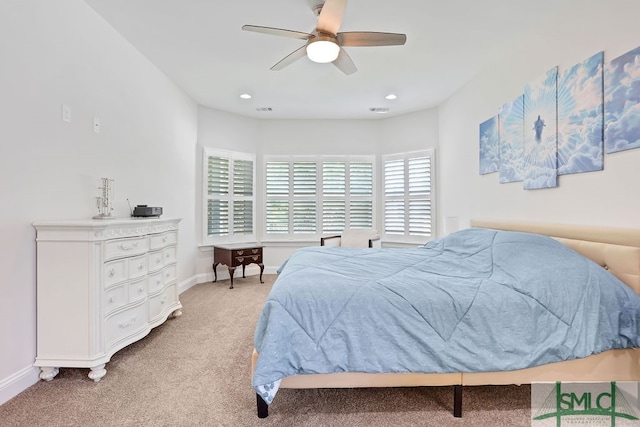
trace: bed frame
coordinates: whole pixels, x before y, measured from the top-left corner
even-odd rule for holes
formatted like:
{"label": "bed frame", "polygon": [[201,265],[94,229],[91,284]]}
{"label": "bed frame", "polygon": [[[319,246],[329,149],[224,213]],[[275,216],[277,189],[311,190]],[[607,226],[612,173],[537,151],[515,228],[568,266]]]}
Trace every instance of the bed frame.
{"label": "bed frame", "polygon": [[[454,386],[453,417],[462,417],[462,386],[488,385],[529,384],[533,382],[578,381],[586,382],[609,381],[640,381],[640,348],[608,351],[581,359],[555,363],[514,371],[434,374],[408,373],[385,373],[379,374],[357,373],[345,373],[298,375],[283,378],[280,388],[337,388],[382,387]],[[470,226],[500,230],[529,232],[551,236],[605,268],[640,295],[640,229],[631,229],[516,222],[503,222],[480,220],[472,220]],[[256,393],[258,418],[268,417],[268,405]],[[254,349],[252,360],[252,375],[259,355]]]}

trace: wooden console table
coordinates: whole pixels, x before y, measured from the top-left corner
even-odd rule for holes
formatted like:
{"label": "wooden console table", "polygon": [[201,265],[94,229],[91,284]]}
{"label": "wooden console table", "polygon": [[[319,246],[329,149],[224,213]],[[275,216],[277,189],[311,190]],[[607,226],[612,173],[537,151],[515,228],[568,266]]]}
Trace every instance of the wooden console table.
{"label": "wooden console table", "polygon": [[223,264],[227,265],[230,277],[230,289],[233,289],[233,278],[235,270],[238,266],[242,265],[243,278],[245,278],[245,266],[252,263],[257,264],[260,268],[260,283],[263,283],[263,273],[264,269],[263,258],[263,246],[259,245],[245,244],[232,244],[228,245],[218,245],[214,246],[214,261],[213,265],[214,277],[214,282],[218,281],[216,268],[219,264]]}

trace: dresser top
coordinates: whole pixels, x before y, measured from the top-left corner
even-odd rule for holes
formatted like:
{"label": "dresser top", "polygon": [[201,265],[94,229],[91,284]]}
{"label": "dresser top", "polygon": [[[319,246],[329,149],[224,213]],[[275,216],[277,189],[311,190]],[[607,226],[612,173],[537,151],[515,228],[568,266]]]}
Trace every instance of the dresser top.
{"label": "dresser top", "polygon": [[182,220],[178,218],[167,218],[163,219],[155,218],[126,218],[121,219],[99,220],[65,220],[34,222],[33,226],[37,233],[36,241],[91,241],[140,236],[178,230],[178,223]]}
{"label": "dresser top", "polygon": [[72,219],[66,220],[38,221],[33,223],[33,226],[37,229],[43,227],[67,227],[72,228],[76,227],[87,228],[102,228],[130,226],[140,226],[151,225],[169,222],[180,222],[182,218],[135,218],[131,218],[99,219]]}

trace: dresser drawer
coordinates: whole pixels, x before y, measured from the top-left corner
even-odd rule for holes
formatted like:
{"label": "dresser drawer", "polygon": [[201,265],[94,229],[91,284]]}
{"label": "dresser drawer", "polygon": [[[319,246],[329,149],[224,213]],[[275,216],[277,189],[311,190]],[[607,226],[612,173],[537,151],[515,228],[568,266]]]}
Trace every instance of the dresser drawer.
{"label": "dresser drawer", "polygon": [[174,245],[177,243],[177,232],[169,232],[150,236],[150,250],[155,250],[163,248],[167,246]]}
{"label": "dresser drawer", "polygon": [[128,291],[128,301],[130,303],[143,300],[147,296],[146,287],[146,277],[136,281],[131,282],[127,285]]}
{"label": "dresser drawer", "polygon": [[167,265],[173,263],[176,261],[176,248],[174,245],[173,247],[169,247],[163,250],[163,256],[164,264]]}
{"label": "dresser drawer", "polygon": [[104,264],[103,274],[105,289],[115,284],[122,282],[126,280],[138,278],[146,276],[148,268],[147,267],[147,255],[143,255],[128,259],[126,258],[108,262]]}
{"label": "dresser drawer", "polygon": [[235,259],[234,265],[247,265],[251,263],[262,263],[262,255],[260,254],[258,255],[252,255],[236,256]]}
{"label": "dresser drawer", "polygon": [[176,290],[176,285],[174,284],[169,286],[160,294],[149,299],[149,318],[152,323],[158,317],[166,313],[174,302],[177,301]]}
{"label": "dresser drawer", "polygon": [[126,257],[139,254],[145,254],[148,250],[148,241],[147,237],[137,237],[135,238],[122,239],[106,241],[105,244],[105,260],[108,260],[116,258]]}
{"label": "dresser drawer", "polygon": [[163,274],[164,283],[167,284],[175,280],[177,276],[176,267],[175,265],[165,267],[162,272]]}
{"label": "dresser drawer", "polygon": [[128,278],[131,279],[146,276],[148,268],[147,267],[147,258],[146,254],[135,258],[128,259]]}
{"label": "dresser drawer", "polygon": [[232,252],[232,256],[234,257],[251,256],[262,255],[262,248],[248,248],[250,249],[245,249],[233,250]]}
{"label": "dresser drawer", "polygon": [[103,270],[104,285],[106,289],[107,288],[113,285],[124,281],[128,279],[128,269],[127,271],[128,259],[119,259],[121,260],[112,261],[105,264]]}
{"label": "dresser drawer", "polygon": [[164,282],[163,273],[164,272],[160,271],[149,275],[148,280],[148,293],[153,294],[159,291],[164,287]]}
{"label": "dresser drawer", "polygon": [[104,295],[103,306],[105,315],[110,313],[119,308],[123,306],[127,303],[126,287],[124,285],[113,287],[105,292]]}
{"label": "dresser drawer", "polygon": [[154,252],[150,252],[148,255],[148,267],[150,272],[158,271],[162,268],[164,264],[163,259],[163,252],[161,251],[156,251]]}
{"label": "dresser drawer", "polygon": [[139,305],[112,315],[106,319],[105,331],[106,347],[108,348],[132,335],[136,334],[147,326],[148,312],[146,302]]}

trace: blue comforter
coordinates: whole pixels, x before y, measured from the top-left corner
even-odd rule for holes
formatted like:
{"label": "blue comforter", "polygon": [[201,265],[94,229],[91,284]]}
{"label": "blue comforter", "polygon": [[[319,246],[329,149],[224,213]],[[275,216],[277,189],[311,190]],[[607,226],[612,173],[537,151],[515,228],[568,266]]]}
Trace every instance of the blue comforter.
{"label": "blue comforter", "polygon": [[469,228],[414,249],[361,249],[312,247],[299,250],[287,261],[275,283],[260,316],[255,333],[255,347],[260,355],[253,378],[254,389],[270,404],[283,377],[298,374],[349,372],[411,372],[434,373],[495,371],[512,370],[583,357],[610,349],[640,346],[640,297],[604,269],[551,238],[533,234]]}

